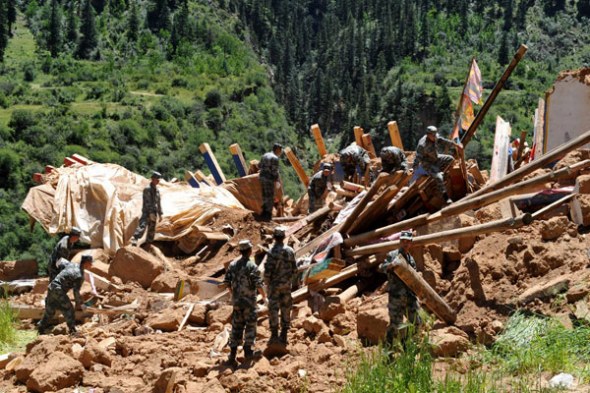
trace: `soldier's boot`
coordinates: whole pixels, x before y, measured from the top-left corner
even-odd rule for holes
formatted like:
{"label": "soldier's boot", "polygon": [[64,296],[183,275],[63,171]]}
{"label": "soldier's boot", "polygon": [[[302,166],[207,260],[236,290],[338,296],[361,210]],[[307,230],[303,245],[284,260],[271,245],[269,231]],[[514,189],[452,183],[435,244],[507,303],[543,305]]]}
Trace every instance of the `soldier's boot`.
{"label": "soldier's boot", "polygon": [[445,206],[448,205],[452,204],[453,202],[453,200],[449,197],[447,193],[445,193],[443,194],[443,198],[445,201]]}
{"label": "soldier's boot", "polygon": [[230,350],[230,354],[228,358],[226,363],[231,366],[236,366],[237,364],[236,358],[237,354],[237,347],[231,347]]}
{"label": "soldier's boot", "polygon": [[269,340],[269,344],[277,342],[279,339],[278,330],[276,327],[275,329],[271,329],[271,336]]}
{"label": "soldier's boot", "polygon": [[39,334],[41,335],[46,334],[48,327],[43,321],[40,321],[37,325],[37,329]]}
{"label": "soldier's boot", "polygon": [[282,329],[281,332],[280,337],[280,341],[283,345],[287,346],[288,344],[288,330],[286,329]]}
{"label": "soldier's boot", "polygon": [[249,360],[260,357],[262,354],[262,352],[258,350],[254,350],[250,347],[252,346],[244,346],[244,355],[246,360]]}

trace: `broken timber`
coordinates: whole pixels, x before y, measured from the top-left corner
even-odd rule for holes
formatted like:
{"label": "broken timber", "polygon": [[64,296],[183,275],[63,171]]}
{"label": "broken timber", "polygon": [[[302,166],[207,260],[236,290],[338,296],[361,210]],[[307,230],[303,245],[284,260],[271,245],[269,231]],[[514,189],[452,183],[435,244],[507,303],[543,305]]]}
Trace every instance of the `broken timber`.
{"label": "broken timber", "polygon": [[311,126],[311,131],[312,133],[317,146],[320,157],[324,157],[327,153],[327,152],[320,128],[318,124],[315,124]]}
{"label": "broken timber", "polygon": [[[530,224],[533,220],[532,215],[527,213],[515,218],[510,217],[506,219],[498,220],[478,225],[471,226],[420,236],[414,238],[412,242],[414,246],[458,239],[465,237],[470,237],[482,234],[512,229],[516,229],[522,226]],[[367,246],[360,247],[355,249],[344,251],[347,256],[367,255],[385,253],[393,250],[399,247],[400,241],[396,240]]]}
{"label": "broken timber", "polygon": [[416,295],[430,310],[440,318],[449,324],[453,324],[456,320],[456,312],[451,309],[449,305],[445,302],[419,274],[404,261],[397,260],[391,265],[395,273]]}
{"label": "broken timber", "polygon": [[295,170],[299,178],[306,188],[309,184],[309,178],[299,160],[295,154],[290,147],[285,147],[284,151],[289,161]]}
{"label": "broken timber", "polygon": [[217,185],[223,184],[226,180],[225,176],[222,171],[217,161],[215,156],[212,151],[208,143],[202,143],[199,147],[200,150],[210,171],[214,178]]}

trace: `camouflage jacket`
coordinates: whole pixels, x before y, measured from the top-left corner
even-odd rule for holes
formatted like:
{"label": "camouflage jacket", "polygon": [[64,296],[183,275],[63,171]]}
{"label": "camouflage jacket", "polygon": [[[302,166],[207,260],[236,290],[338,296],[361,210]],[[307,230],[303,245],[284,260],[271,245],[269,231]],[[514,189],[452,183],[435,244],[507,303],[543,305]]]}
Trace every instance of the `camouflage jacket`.
{"label": "camouflage jacket", "polygon": [[292,248],[282,243],[275,242],[269,252],[268,252],[264,270],[264,279],[269,287],[269,291],[276,289],[286,289],[291,290],[292,284],[297,272],[295,253]]}
{"label": "camouflage jacket", "polygon": [[242,304],[255,307],[256,302],[257,288],[262,288],[262,280],[256,264],[248,258],[240,257],[240,258],[231,262],[225,275],[224,282],[232,290],[232,298],[234,306]]}
{"label": "camouflage jacket", "polygon": [[416,170],[420,163],[426,169],[430,166],[437,165],[439,147],[447,151],[456,145],[450,140],[437,135],[435,142],[430,141],[425,134],[418,143],[416,150],[416,156],[414,160],[413,167]]}
{"label": "camouflage jacket", "polygon": [[142,214],[155,214],[162,215],[162,210],[160,200],[160,195],[159,191],[156,186],[150,185],[143,189],[143,199]]}
{"label": "camouflage jacket", "polygon": [[398,258],[406,261],[408,265],[415,269],[416,269],[416,264],[414,259],[411,254],[404,252],[402,248],[389,252],[386,257],[384,262],[379,266],[379,271],[386,274],[388,279],[388,293],[393,294],[398,293],[404,290],[410,292],[408,293],[413,293],[406,285],[397,275],[392,269],[388,271],[388,267]]}
{"label": "camouflage jacket", "polygon": [[80,295],[80,289],[84,280],[84,270],[78,264],[72,263],[67,263],[55,278],[49,285],[48,289],[51,291],[56,290],[60,290],[66,293],[71,289],[73,289],[76,305],[78,305],[82,303]]}
{"label": "camouflage jacket", "polygon": [[279,158],[272,152],[266,152],[262,157],[259,163],[260,177],[262,177],[275,181],[279,180],[280,175],[279,174]]}
{"label": "camouflage jacket", "polygon": [[308,187],[308,191],[309,195],[319,199],[323,195],[327,188],[328,183],[331,182],[331,176],[323,176],[323,171],[319,170],[310,180]]}
{"label": "camouflage jacket", "polygon": [[340,151],[340,162],[344,164],[355,165],[359,165],[363,166],[370,163],[370,158],[367,151],[361,147],[357,145],[351,145]]}
{"label": "camouflage jacket", "polygon": [[61,238],[54,248],[51,255],[50,260],[51,265],[55,266],[58,260],[62,258],[68,259],[70,252],[72,246],[69,241],[70,236],[66,235]]}
{"label": "camouflage jacket", "polygon": [[380,153],[380,157],[382,162],[383,167],[389,166],[393,169],[400,170],[407,170],[408,166],[404,152],[400,149],[394,146],[388,146],[381,149]]}

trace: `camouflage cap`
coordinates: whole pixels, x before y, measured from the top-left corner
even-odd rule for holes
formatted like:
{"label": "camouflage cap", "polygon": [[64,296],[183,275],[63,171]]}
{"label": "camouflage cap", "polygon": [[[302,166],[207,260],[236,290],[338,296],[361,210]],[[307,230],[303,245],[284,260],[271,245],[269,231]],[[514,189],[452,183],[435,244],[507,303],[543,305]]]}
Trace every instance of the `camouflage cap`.
{"label": "camouflage cap", "polygon": [[81,234],[81,229],[75,226],[73,227],[72,227],[69,234],[72,236],[80,236]]}
{"label": "camouflage cap", "polygon": [[86,262],[93,262],[93,258],[92,255],[82,255],[81,259],[81,263]]}
{"label": "camouflage cap", "polygon": [[273,235],[276,238],[284,238],[286,235],[286,228],[282,226],[278,226],[274,228]]}
{"label": "camouflage cap", "polygon": [[333,165],[330,163],[323,163],[322,166],[322,170],[331,170],[329,171],[333,170]]}
{"label": "camouflage cap", "polygon": [[426,130],[426,133],[432,134],[433,133],[437,133],[437,131],[438,131],[436,127],[431,125],[432,126],[428,126]]}
{"label": "camouflage cap", "polygon": [[152,173],[151,177],[154,178],[160,179],[162,178],[162,174],[156,171],[152,171]]}
{"label": "camouflage cap", "polygon": [[250,240],[240,240],[238,244],[240,252],[241,251],[245,251],[251,249],[252,249],[252,244]]}

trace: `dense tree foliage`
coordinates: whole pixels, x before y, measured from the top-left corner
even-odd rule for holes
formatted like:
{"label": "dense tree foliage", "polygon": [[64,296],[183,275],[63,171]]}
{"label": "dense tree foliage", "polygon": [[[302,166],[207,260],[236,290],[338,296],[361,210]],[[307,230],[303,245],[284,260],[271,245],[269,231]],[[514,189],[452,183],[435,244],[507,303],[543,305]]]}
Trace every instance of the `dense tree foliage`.
{"label": "dense tree foliage", "polygon": [[[141,174],[155,168],[169,177],[183,178],[184,169],[205,169],[198,145],[210,142],[224,171],[230,176],[237,174],[227,147],[238,141],[249,160],[257,158],[277,140],[296,149],[308,169],[318,157],[308,137],[310,124],[319,122],[332,152],[350,141],[355,124],[370,132],[377,149],[388,142],[386,123],[397,120],[406,149],[412,149],[428,123],[449,131],[471,58],[476,57],[481,68],[487,95],[521,42],[530,48],[525,58],[516,69],[467,150],[468,156],[476,156],[484,167],[490,155],[496,114],[505,117],[518,132],[532,129],[531,117],[539,99],[560,70],[590,65],[590,3],[586,0],[503,0],[495,3],[478,0],[399,0],[106,0],[0,0],[0,86],[0,259],[33,256],[43,260],[54,242],[37,226],[30,235],[28,217],[17,210],[32,183],[31,173],[42,172],[45,164],[59,165],[67,154],[78,153],[100,162],[115,162]],[[289,195],[301,194],[294,172],[285,168]],[[15,23],[15,4],[20,6],[21,16]]]}

